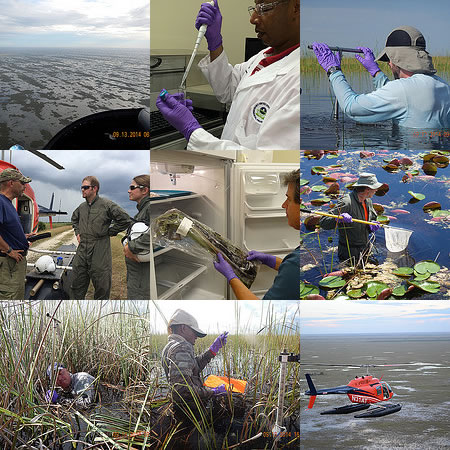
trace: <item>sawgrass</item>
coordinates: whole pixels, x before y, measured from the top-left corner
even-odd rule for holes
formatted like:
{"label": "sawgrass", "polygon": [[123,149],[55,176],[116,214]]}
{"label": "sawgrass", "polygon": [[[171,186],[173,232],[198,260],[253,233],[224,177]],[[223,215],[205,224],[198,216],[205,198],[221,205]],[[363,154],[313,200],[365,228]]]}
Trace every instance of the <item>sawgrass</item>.
{"label": "sawgrass", "polygon": [[[155,322],[161,313],[157,303],[138,301],[117,302],[113,301],[51,301],[17,302],[0,302],[0,447],[5,449],[38,447],[53,448],[63,444],[76,446],[81,424],[88,429],[84,439],[101,443],[106,448],[164,448],[178,432],[176,424],[162,438],[153,430],[150,418],[154,410],[168,402],[168,388],[160,362],[161,352],[167,341],[167,335],[155,333]],[[248,380],[250,388],[247,397],[253,406],[253,416],[259,420],[249,419],[246,436],[255,436],[263,425],[274,422],[278,391],[279,364],[277,357],[284,348],[295,353],[299,352],[299,332],[292,317],[286,314],[277,322],[272,308],[262,309],[261,333],[257,334],[240,323],[239,302],[236,302],[236,334],[229,337],[228,343],[204,373],[226,374]],[[85,371],[100,379],[102,391],[120,393],[120,415],[102,411],[102,395],[99,402],[97,414],[47,404],[43,396],[49,387],[46,377],[46,368],[51,361],[60,361],[72,372]],[[285,416],[299,417],[300,387],[300,364],[292,363],[287,366],[285,408]],[[215,336],[208,336],[197,341],[196,354],[208,349]],[[212,434],[207,424],[193,420],[193,427],[204,437]],[[291,440],[298,446],[298,439],[294,435]]]}

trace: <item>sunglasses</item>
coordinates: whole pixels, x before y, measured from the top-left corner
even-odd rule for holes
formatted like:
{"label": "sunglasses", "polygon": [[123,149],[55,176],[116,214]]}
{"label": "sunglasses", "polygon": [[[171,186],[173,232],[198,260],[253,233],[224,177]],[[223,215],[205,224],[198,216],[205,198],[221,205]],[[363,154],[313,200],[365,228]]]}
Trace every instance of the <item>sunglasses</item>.
{"label": "sunglasses", "polygon": [[137,185],[131,185],[130,184],[129,189],[133,191],[134,190],[138,188],[142,189],[146,187],[147,186]]}
{"label": "sunglasses", "polygon": [[81,186],[81,190],[87,190],[92,187],[94,186],[87,185],[83,185],[85,186]]}

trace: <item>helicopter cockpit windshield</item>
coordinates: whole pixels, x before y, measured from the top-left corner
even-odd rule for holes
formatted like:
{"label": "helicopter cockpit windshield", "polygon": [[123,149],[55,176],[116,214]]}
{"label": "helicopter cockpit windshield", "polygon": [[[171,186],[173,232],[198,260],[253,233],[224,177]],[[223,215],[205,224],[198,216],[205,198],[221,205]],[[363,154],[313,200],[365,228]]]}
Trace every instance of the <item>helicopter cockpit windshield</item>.
{"label": "helicopter cockpit windshield", "polygon": [[383,390],[383,396],[385,399],[389,399],[392,392],[392,390],[388,383],[384,382],[381,383]]}

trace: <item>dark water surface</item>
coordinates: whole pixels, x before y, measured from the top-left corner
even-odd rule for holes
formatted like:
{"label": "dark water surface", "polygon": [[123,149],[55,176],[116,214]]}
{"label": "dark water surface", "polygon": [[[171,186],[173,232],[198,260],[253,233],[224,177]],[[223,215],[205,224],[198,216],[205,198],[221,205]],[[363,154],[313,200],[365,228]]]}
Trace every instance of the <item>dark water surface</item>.
{"label": "dark water surface", "polygon": [[87,115],[112,109],[145,107],[149,104],[149,51],[145,49],[41,49],[37,48],[23,49],[0,48],[0,149],[6,149],[15,144],[19,144],[28,149],[38,149],[43,147],[53,135],[72,122]]}
{"label": "dark water surface", "polygon": [[389,403],[400,403],[402,407],[401,411],[385,417],[366,419],[355,419],[354,414],[321,416],[319,412],[351,403],[346,395],[318,396],[313,409],[307,410],[308,396],[301,395],[301,449],[307,450],[324,449],[365,449],[369,450],[404,449],[412,449],[417,450],[450,448],[450,438],[448,416],[450,405],[450,334],[439,334],[431,333],[421,335],[417,334],[355,335],[302,335],[302,368],[301,393],[308,389],[304,374],[309,372],[317,388],[327,388],[347,384],[353,377],[367,374],[365,369],[352,369],[337,367],[316,367],[306,365],[311,362],[331,364],[393,364],[409,362],[414,364],[396,367],[383,367],[370,369],[370,374],[389,383],[395,394]]}
{"label": "dark water surface", "polygon": [[[394,126],[390,120],[373,124],[360,124],[349,118],[340,110],[338,120],[333,119],[334,94],[324,70],[320,75],[301,75],[301,149],[389,149],[393,150],[406,149],[420,150],[425,149],[450,149],[450,130],[420,130],[402,127]],[[354,91],[359,94],[368,93],[374,90],[371,78],[368,74],[346,74],[346,77]],[[450,74],[437,74],[449,83]]]}
{"label": "dark water surface", "polygon": [[[427,177],[421,169],[423,161],[418,152],[410,151],[382,153],[378,152],[374,157],[361,159],[358,151],[341,151],[338,158],[329,159],[325,157],[320,160],[313,159],[309,160],[301,154],[300,165],[301,177],[311,181],[307,186],[324,185],[322,179],[324,175],[311,175],[311,168],[315,166],[325,167],[342,163],[342,168],[330,169],[328,173],[348,174],[356,180],[359,173],[366,172],[375,173],[379,182],[388,184],[390,189],[384,197],[374,196],[371,201],[385,206],[384,215],[391,217],[390,226],[408,229],[413,231],[406,251],[401,253],[391,253],[386,249],[384,229],[380,229],[375,234],[375,255],[380,263],[392,262],[399,266],[413,267],[415,263],[424,260],[435,260],[447,274],[442,281],[441,291],[436,294],[428,294],[417,289],[414,292],[414,298],[423,299],[449,299],[450,283],[448,277],[448,269],[450,265],[450,244],[449,240],[450,218],[433,219],[429,213],[425,213],[422,208],[427,202],[436,201],[440,203],[442,210],[450,210],[450,166],[438,170],[435,177]],[[309,281],[317,286],[323,274],[336,270],[339,262],[337,255],[338,232],[334,230],[321,230],[319,234],[320,246],[317,233],[310,233],[302,223],[300,231],[305,243],[300,248],[300,258],[302,270],[301,279]],[[397,173],[389,173],[380,166],[387,164],[382,159],[400,158],[404,156],[410,158],[414,163],[409,170],[419,169],[419,176],[406,183],[401,182],[406,171],[401,170]],[[307,195],[302,194],[303,204],[308,209],[326,212],[330,209],[328,204],[321,207],[311,206],[309,202],[322,196],[320,192],[312,192]],[[410,192],[425,194],[425,199],[412,204]],[[339,180],[341,195],[351,192],[344,187],[347,183]],[[320,294],[326,297],[326,291],[322,290]],[[398,285],[403,282],[398,276]],[[333,243],[327,241],[330,236]],[[315,264],[316,259],[321,265]],[[407,213],[400,212],[396,210],[406,211]],[[301,218],[307,217],[303,213]]]}

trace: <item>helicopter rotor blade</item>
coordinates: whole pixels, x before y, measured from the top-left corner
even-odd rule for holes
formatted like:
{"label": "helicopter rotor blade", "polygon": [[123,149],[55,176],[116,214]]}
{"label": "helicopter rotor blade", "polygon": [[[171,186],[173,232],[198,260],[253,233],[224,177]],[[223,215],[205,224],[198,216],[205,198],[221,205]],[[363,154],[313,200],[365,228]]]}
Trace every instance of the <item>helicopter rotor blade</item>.
{"label": "helicopter rotor blade", "polygon": [[53,166],[60,170],[62,170],[65,168],[64,167],[44,154],[36,150],[26,150],[32,153],[36,156],[42,159]]}
{"label": "helicopter rotor blade", "polygon": [[359,364],[361,365],[355,364],[337,364],[315,363],[306,363],[302,362],[301,365],[312,366],[336,367],[358,368],[375,367],[392,367],[408,365],[412,365],[415,363],[406,363],[384,364]]}

